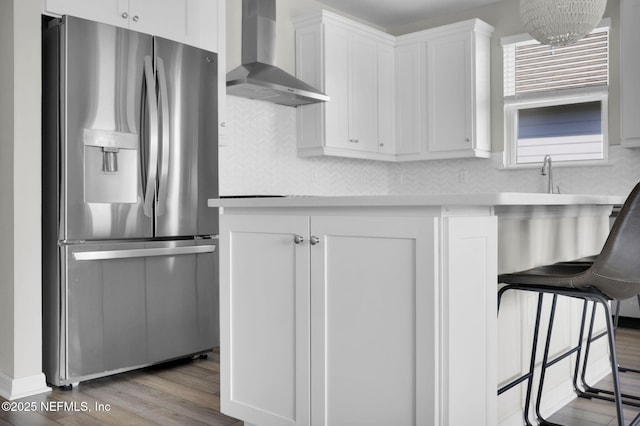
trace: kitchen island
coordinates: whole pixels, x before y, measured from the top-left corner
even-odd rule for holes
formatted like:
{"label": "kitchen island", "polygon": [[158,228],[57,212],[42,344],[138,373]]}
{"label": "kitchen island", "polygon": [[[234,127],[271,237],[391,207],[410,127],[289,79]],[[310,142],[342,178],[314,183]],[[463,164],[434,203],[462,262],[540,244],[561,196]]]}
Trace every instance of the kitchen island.
{"label": "kitchen island", "polygon": [[[499,402],[496,393],[498,382],[518,373],[526,362],[520,353],[521,337],[530,327],[527,312],[530,301],[517,295],[507,300],[499,325],[496,316],[497,273],[553,261],[570,259],[599,252],[608,232],[610,211],[625,197],[584,195],[522,193],[395,196],[230,198],[209,200],[209,207],[220,207],[221,408],[224,413],[256,425],[419,425],[506,424],[519,417],[519,391]],[[554,401],[564,401],[571,397],[570,389],[565,390],[564,369],[560,368]],[[573,337],[569,325],[566,338]],[[497,349],[511,344],[509,351]]]}

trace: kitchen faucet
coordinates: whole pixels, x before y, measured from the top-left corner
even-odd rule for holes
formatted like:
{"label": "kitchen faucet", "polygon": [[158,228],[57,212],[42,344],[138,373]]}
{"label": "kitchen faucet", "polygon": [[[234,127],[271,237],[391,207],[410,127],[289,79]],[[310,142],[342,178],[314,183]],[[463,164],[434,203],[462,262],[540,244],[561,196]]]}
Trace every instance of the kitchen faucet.
{"label": "kitchen faucet", "polygon": [[554,192],[554,189],[552,169],[552,161],[551,156],[547,154],[544,158],[541,173],[542,176],[548,175],[548,187],[547,192],[550,194],[559,193],[559,186],[557,192]]}

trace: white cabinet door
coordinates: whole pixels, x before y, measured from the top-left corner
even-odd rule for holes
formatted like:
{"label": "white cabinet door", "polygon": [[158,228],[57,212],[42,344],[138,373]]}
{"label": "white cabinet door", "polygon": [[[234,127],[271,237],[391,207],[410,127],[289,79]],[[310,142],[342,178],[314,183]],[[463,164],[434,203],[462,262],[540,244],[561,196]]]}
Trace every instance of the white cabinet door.
{"label": "white cabinet door", "polygon": [[435,322],[437,293],[433,277],[437,276],[436,233],[437,218],[324,217],[312,216],[311,221],[311,235],[319,238],[319,243],[311,247],[311,413],[313,426],[337,425],[400,426],[438,424],[435,397],[438,388]]}
{"label": "white cabinet door", "polygon": [[[220,236],[222,249],[220,254],[221,344],[221,408],[224,413],[250,423],[262,426],[309,425],[309,245],[306,237],[309,233],[309,218],[302,216],[261,216],[222,215],[220,219]],[[297,234],[305,239],[299,243],[293,241]]]}
{"label": "white cabinet door", "polygon": [[128,0],[45,0],[44,5],[45,11],[52,14],[61,15],[66,14],[95,21],[122,27],[128,27]]}
{"label": "white cabinet door", "polygon": [[324,124],[326,138],[325,145],[332,148],[351,149],[349,141],[349,99],[350,95],[349,80],[350,51],[348,41],[350,37],[349,32],[342,27],[325,25],[325,62],[326,93],[329,94],[331,100],[325,104],[326,120]]}
{"label": "white cabinet door", "polygon": [[427,44],[427,111],[428,121],[427,132],[428,148],[429,152],[438,152],[468,150],[472,149],[472,110],[473,106],[472,91],[473,90],[471,60],[471,32],[466,32],[430,40]]}
{"label": "white cabinet door", "polygon": [[130,21],[129,28],[136,31],[159,36],[172,40],[195,45],[198,43],[198,0],[129,0],[129,17]]}
{"label": "white cabinet door", "polygon": [[423,110],[422,93],[423,89],[421,67],[421,42],[396,47],[396,88],[397,94],[396,115],[397,119],[396,124],[395,152],[399,155],[416,154],[421,153],[421,134]]}
{"label": "white cabinet door", "polygon": [[130,29],[141,32],[197,46],[199,41],[198,8],[199,4],[206,0],[45,0],[45,12],[60,15],[69,15]]}
{"label": "white cabinet door", "polygon": [[348,143],[350,149],[372,152],[378,152],[378,128],[376,124],[378,120],[378,50],[376,41],[358,34],[353,34],[349,41],[349,72],[348,77],[349,99],[348,107],[349,113],[349,132]]}
{"label": "white cabinet door", "polygon": [[395,52],[393,46],[378,44],[378,53],[377,64],[378,76],[377,89],[378,97],[377,101],[378,113],[377,112],[378,152],[386,154],[393,154],[395,151],[395,139],[394,135],[395,127]]}

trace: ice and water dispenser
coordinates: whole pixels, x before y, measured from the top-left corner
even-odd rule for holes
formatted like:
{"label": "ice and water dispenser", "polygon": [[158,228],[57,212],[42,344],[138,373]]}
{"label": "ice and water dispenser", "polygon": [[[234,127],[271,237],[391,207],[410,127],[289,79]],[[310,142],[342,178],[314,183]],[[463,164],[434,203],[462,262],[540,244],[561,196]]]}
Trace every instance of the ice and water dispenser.
{"label": "ice and water dispenser", "polygon": [[139,173],[138,134],[102,130],[84,129],[84,197],[86,203],[138,203]]}

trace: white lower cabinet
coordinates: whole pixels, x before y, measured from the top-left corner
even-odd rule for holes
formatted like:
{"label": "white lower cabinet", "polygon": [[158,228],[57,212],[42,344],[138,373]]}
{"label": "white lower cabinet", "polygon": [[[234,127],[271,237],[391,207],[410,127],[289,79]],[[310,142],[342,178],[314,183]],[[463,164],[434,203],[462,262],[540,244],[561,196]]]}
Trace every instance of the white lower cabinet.
{"label": "white lower cabinet", "polygon": [[434,219],[418,218],[311,217],[311,234],[318,237],[320,241],[311,251],[311,425],[411,425],[433,424],[436,410],[430,395],[436,382],[435,372],[432,368],[435,354],[431,331],[434,327],[434,287],[427,278],[435,269],[433,250]]}
{"label": "white lower cabinet", "polygon": [[[224,413],[257,426],[286,425],[340,426],[344,425],[399,426],[461,424],[492,424],[495,420],[495,406],[487,405],[487,386],[495,392],[495,367],[487,356],[495,318],[495,271],[486,264],[495,259],[495,218],[446,218],[430,215],[420,217],[351,215],[229,214],[221,215],[221,408]],[[467,268],[453,267],[468,256]],[[458,410],[461,398],[470,410]]]}
{"label": "white lower cabinet", "polygon": [[310,287],[308,238],[298,244],[293,241],[296,236],[309,236],[309,217],[271,216],[221,216],[220,227],[220,240],[226,249],[220,251],[221,269],[221,334],[221,408],[226,414],[260,426],[285,425],[309,425],[309,295]]}

